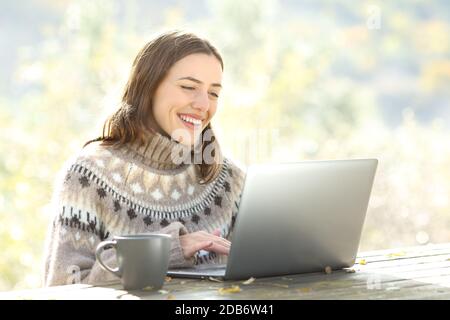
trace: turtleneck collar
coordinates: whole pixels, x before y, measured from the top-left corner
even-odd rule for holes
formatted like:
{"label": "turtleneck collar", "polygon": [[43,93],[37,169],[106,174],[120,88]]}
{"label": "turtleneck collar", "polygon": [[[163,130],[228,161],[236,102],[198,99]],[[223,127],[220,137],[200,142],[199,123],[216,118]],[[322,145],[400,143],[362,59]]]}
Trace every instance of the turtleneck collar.
{"label": "turtleneck collar", "polygon": [[179,168],[185,165],[185,162],[181,161],[180,155],[183,155],[190,158],[191,152],[191,147],[182,144],[170,138],[158,133],[153,133],[147,135],[142,144],[138,141],[128,144],[127,149],[133,153],[135,157],[140,159],[142,163],[158,170],[171,170]]}

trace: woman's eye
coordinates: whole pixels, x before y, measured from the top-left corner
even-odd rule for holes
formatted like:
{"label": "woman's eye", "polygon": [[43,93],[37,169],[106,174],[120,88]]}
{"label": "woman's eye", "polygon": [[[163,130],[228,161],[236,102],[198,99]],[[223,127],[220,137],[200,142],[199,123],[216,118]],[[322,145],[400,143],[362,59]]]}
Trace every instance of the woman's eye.
{"label": "woman's eye", "polygon": [[[185,86],[179,86],[182,88],[188,90],[194,90],[197,88],[193,87]],[[213,92],[208,93],[210,94],[216,98],[220,97],[217,95],[219,94],[217,94]]]}

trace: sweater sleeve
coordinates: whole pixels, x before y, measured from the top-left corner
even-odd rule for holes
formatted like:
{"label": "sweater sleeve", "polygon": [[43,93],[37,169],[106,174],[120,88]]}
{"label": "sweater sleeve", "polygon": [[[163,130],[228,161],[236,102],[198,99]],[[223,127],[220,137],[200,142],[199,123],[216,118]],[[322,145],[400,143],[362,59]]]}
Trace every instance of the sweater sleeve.
{"label": "sweater sleeve", "polygon": [[[52,201],[53,218],[49,226],[44,257],[43,286],[51,286],[81,283],[94,285],[119,280],[116,275],[103,269],[95,257],[95,250],[99,243],[112,237],[100,214],[103,209],[94,199],[90,192],[84,191],[89,188],[74,189],[71,185],[71,180],[75,180],[76,184],[87,185],[88,182],[71,170],[64,170],[65,173],[58,178]],[[194,266],[194,258],[185,259],[180,243],[179,236],[188,233],[187,229],[179,222],[173,222],[165,227],[153,233],[160,233],[171,234],[172,240],[169,262],[169,268]],[[116,252],[113,248],[102,251],[103,262],[112,268],[117,267]]]}
{"label": "sweater sleeve", "polygon": [[[49,286],[64,285],[80,283],[93,284],[109,281],[116,280],[115,276],[102,268],[95,258],[95,248],[101,241],[106,240],[109,235],[103,223],[99,218],[99,207],[89,199],[88,192],[76,190],[71,186],[71,180],[78,178],[70,169],[62,171],[65,175],[60,175],[56,183],[51,206],[53,217],[47,233],[46,248],[44,256],[44,263],[43,286]],[[102,256],[106,264],[115,267],[115,253],[112,248],[104,251]],[[88,181],[82,181],[87,187]]]}
{"label": "sweater sleeve", "polygon": [[188,233],[188,231],[184,225],[179,222],[173,222],[156,233],[161,233],[170,234],[172,238],[172,242],[170,252],[169,264],[169,268],[177,268],[190,267],[194,266],[195,262],[195,257],[193,257],[186,259],[181,246],[179,237]]}

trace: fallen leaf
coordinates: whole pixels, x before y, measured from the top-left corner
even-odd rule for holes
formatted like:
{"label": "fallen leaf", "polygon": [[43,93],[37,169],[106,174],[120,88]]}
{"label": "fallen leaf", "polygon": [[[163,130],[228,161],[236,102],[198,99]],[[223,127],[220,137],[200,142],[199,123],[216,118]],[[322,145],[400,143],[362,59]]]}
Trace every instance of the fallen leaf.
{"label": "fallen leaf", "polygon": [[256,280],[254,279],[256,278],[252,277],[242,283],[245,285],[248,285],[254,282]]}
{"label": "fallen leaf", "polygon": [[150,291],[154,290],[154,287],[150,286],[148,286],[141,289],[143,291]]}
{"label": "fallen leaf", "polygon": [[365,259],[360,259],[359,262],[360,265],[366,265],[367,263]]}
{"label": "fallen leaf", "polygon": [[304,288],[298,288],[297,291],[300,291],[302,293],[307,293],[311,292],[311,288],[306,288],[306,287]]}
{"label": "fallen leaf", "polygon": [[331,274],[332,272],[332,268],[330,266],[326,266],[324,270],[326,274]]}
{"label": "fallen leaf", "polygon": [[357,271],[354,269],[346,269],[345,272],[348,273],[354,273]]}
{"label": "fallen leaf", "polygon": [[169,291],[165,290],[159,290],[157,291],[161,294],[165,294],[169,293]]}
{"label": "fallen leaf", "polygon": [[387,291],[400,290],[400,287],[392,286],[389,287],[385,289]]}
{"label": "fallen leaf", "polygon": [[392,258],[404,256],[407,254],[405,252],[401,251],[402,252],[391,253],[387,255],[390,258]]}
{"label": "fallen leaf", "polygon": [[173,279],[171,277],[167,276],[166,275],[165,280],[167,282],[169,282]]}
{"label": "fallen leaf", "polygon": [[284,288],[289,288],[289,285],[275,283],[271,283],[265,282],[264,285],[268,285]]}
{"label": "fallen leaf", "polygon": [[174,300],[177,298],[173,295],[168,295],[166,299],[169,300]]}
{"label": "fallen leaf", "polygon": [[241,291],[240,287],[236,285],[235,285],[233,286],[232,286],[228,288],[219,288],[218,291],[220,294],[229,293],[236,293]]}
{"label": "fallen leaf", "polygon": [[217,282],[222,282],[224,281],[214,277],[210,277],[212,276],[208,277],[209,280]]}

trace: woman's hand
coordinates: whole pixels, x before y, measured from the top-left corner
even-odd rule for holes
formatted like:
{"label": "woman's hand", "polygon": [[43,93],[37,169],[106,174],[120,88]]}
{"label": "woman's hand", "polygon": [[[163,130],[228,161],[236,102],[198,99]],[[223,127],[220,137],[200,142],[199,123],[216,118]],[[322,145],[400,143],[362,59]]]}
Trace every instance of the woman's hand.
{"label": "woman's hand", "polygon": [[200,250],[213,251],[219,254],[223,254],[228,255],[229,253],[231,242],[224,238],[220,237],[220,229],[215,229],[212,234],[205,231],[199,231],[183,235],[179,237],[184,256],[187,259],[193,256],[196,252]]}

